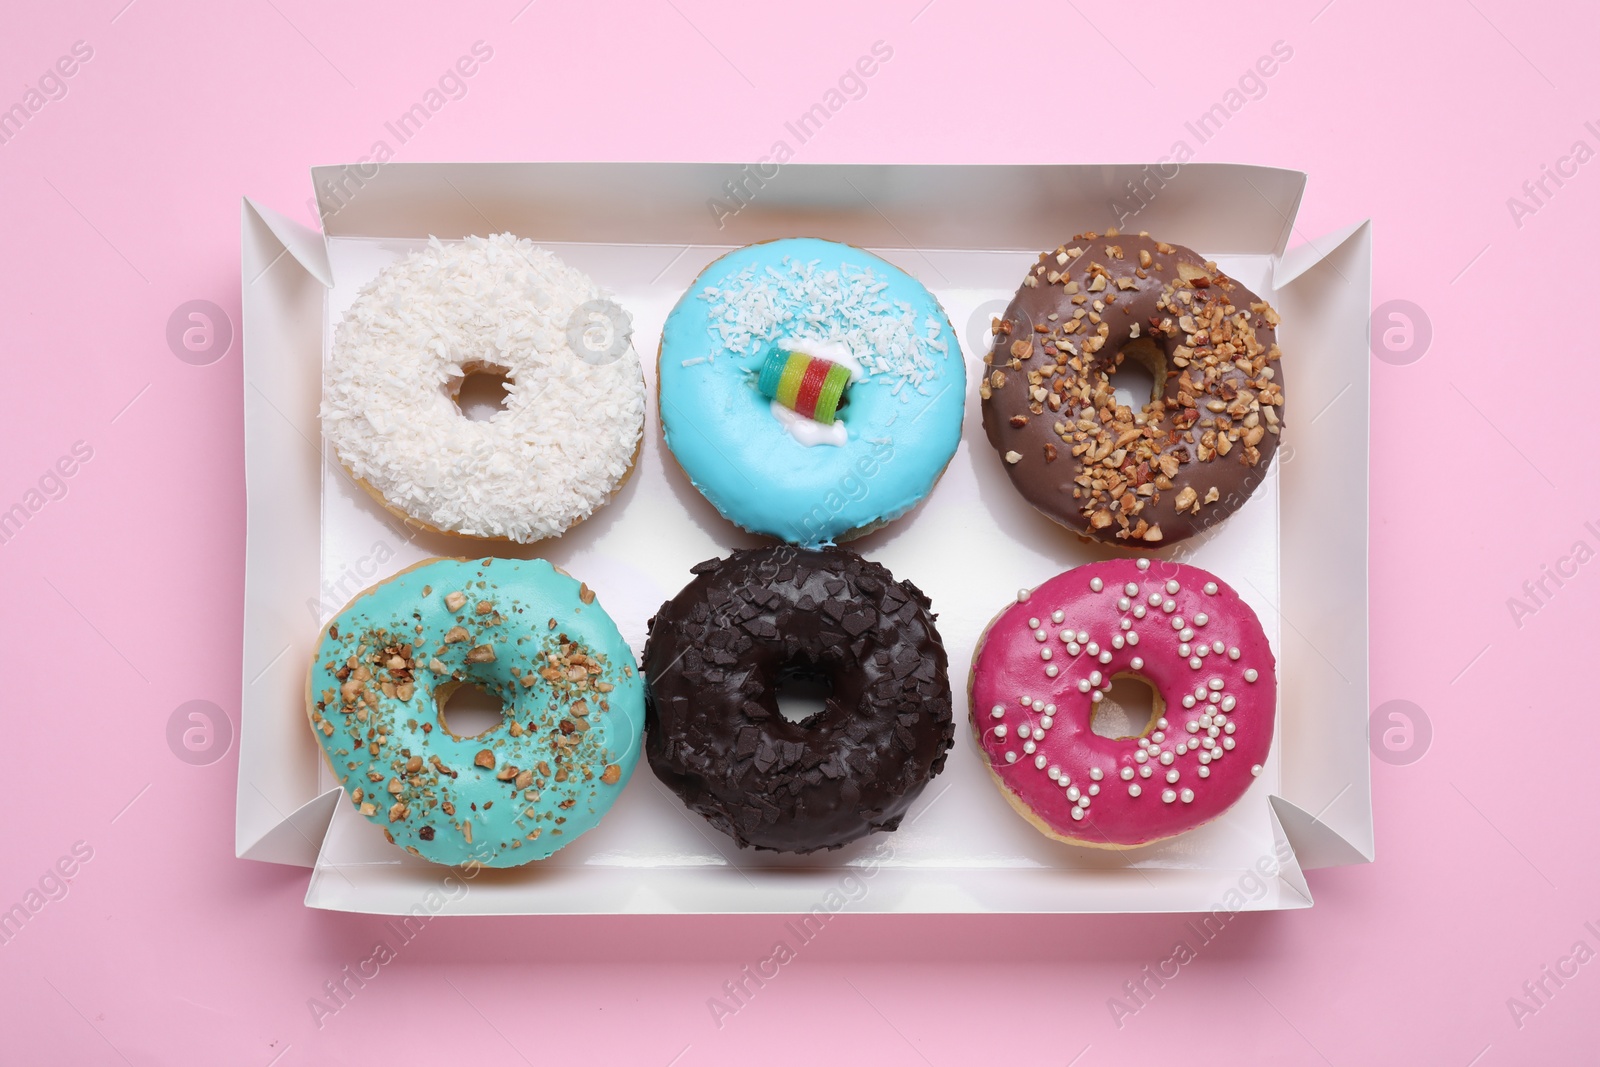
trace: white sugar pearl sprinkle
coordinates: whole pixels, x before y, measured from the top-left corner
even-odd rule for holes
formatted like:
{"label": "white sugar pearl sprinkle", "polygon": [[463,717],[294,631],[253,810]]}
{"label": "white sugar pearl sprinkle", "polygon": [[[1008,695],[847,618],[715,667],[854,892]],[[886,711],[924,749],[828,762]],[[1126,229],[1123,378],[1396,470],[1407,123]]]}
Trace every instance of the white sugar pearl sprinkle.
{"label": "white sugar pearl sprinkle", "polygon": [[1091,656],[1098,656],[1100,651],[1098,643],[1091,641],[1086,646],[1087,653]]}
{"label": "white sugar pearl sprinkle", "polygon": [[1060,770],[1058,766],[1049,766],[1047,773],[1048,777],[1052,780],[1059,780],[1060,776]]}
{"label": "white sugar pearl sprinkle", "polygon": [[1213,677],[1207,682],[1211,690],[1220,690],[1224,688],[1224,681],[1219,677]]}
{"label": "white sugar pearl sprinkle", "polygon": [[1139,784],[1136,782],[1128,785],[1128,793],[1130,797],[1137,797],[1141,795],[1142,790]]}
{"label": "white sugar pearl sprinkle", "polygon": [[1034,741],[1030,740],[1024,743],[1023,749],[1025,754],[1032,755],[1036,750],[1036,745]]}
{"label": "white sugar pearl sprinkle", "polygon": [[1209,622],[1209,616],[1203,612],[1199,612],[1194,617],[1193,622],[1195,626],[1203,627]]}
{"label": "white sugar pearl sprinkle", "polygon": [[1141,765],[1138,770],[1139,775],[1144,778],[1148,778],[1152,776],[1153,770],[1149,765]]}
{"label": "white sugar pearl sprinkle", "polygon": [[1120,649],[1124,647],[1125,643],[1125,637],[1121,634],[1113,635],[1112,643],[1113,649]]}
{"label": "white sugar pearl sprinkle", "polygon": [[1104,587],[1102,579],[1097,576],[1092,578],[1089,583],[1089,587],[1093,592],[1098,593],[1102,591]]}
{"label": "white sugar pearl sprinkle", "polygon": [[1223,711],[1228,712],[1233,710],[1236,705],[1236,699],[1231,695],[1227,695],[1222,700],[1220,704]]}
{"label": "white sugar pearl sprinkle", "polygon": [[1081,796],[1081,792],[1077,786],[1070,786],[1067,792],[1067,797],[1073,801],[1078,801]]}
{"label": "white sugar pearl sprinkle", "polygon": [[1179,772],[1175,769],[1168,771],[1166,778],[1167,783],[1176,783],[1180,777]]}
{"label": "white sugar pearl sprinkle", "polygon": [[1042,754],[1040,754],[1035,757],[1035,765],[1036,769],[1043,770],[1047,763],[1047,758]]}
{"label": "white sugar pearl sprinkle", "polygon": [[1144,660],[1138,656],[1133,656],[1130,665],[1135,671],[1142,669],[1144,665]]}
{"label": "white sugar pearl sprinkle", "polygon": [[1236,647],[1230,647],[1227,651],[1228,658],[1231,660],[1236,661],[1240,658],[1240,650]]}
{"label": "white sugar pearl sprinkle", "polygon": [[1093,686],[1099,686],[1104,678],[1098,670],[1091,672],[1089,680]]}
{"label": "white sugar pearl sprinkle", "polygon": [[1135,583],[1130,582],[1125,585],[1124,590],[1125,594],[1129,597],[1137,596],[1139,592],[1139,586]]}
{"label": "white sugar pearl sprinkle", "polygon": [[1262,765],[1256,764],[1252,765],[1251,772],[1252,776],[1259,776],[1262,771]]}
{"label": "white sugar pearl sprinkle", "polygon": [[1091,780],[1098,781],[1103,778],[1103,772],[1098,768],[1091,768],[1089,775]]}
{"label": "white sugar pearl sprinkle", "polygon": [[1092,686],[1088,679],[1081,679],[1078,683],[1077,689],[1082,693],[1087,693],[1091,690]]}
{"label": "white sugar pearl sprinkle", "polygon": [[1175,616],[1171,621],[1172,630],[1179,631],[1185,629],[1185,619],[1181,616]]}
{"label": "white sugar pearl sprinkle", "polygon": [[997,718],[1003,718],[1005,713],[1004,705],[997,704],[992,707],[991,712],[992,717]]}
{"label": "white sugar pearl sprinkle", "polygon": [[1126,781],[1132,779],[1135,773],[1133,767],[1124,766],[1119,773],[1121,778]]}
{"label": "white sugar pearl sprinkle", "polygon": [[1100,791],[1100,786],[1096,784],[1091,784],[1086,792],[1089,797],[1097,796]]}
{"label": "white sugar pearl sprinkle", "polygon": [[1163,600],[1162,594],[1159,591],[1149,594],[1148,601],[1151,606],[1159,606]]}
{"label": "white sugar pearl sprinkle", "polygon": [[1146,763],[1150,757],[1145,750],[1142,749],[1134,753],[1134,758],[1137,763],[1142,764]]}
{"label": "white sugar pearl sprinkle", "polygon": [[1244,671],[1244,677],[1247,683],[1254,683],[1259,677],[1258,673],[1253,667]]}
{"label": "white sugar pearl sprinkle", "polygon": [[1012,751],[1005,752],[1005,759],[1008,764],[1015,763],[1018,757],[1016,752]]}
{"label": "white sugar pearl sprinkle", "polygon": [[1019,736],[1025,739],[1031,736],[1031,726],[1027,723],[1023,723],[1018,728],[1018,736]]}
{"label": "white sugar pearl sprinkle", "polygon": [[1141,558],[1136,561],[1137,568],[1142,571],[1148,570],[1150,563],[1148,559],[1144,558]]}
{"label": "white sugar pearl sprinkle", "polygon": [[1211,645],[1211,649],[1213,653],[1222,654],[1224,651],[1224,643],[1220,640],[1214,640]]}
{"label": "white sugar pearl sprinkle", "polygon": [[1043,642],[1048,639],[1048,633],[1042,629],[1036,629],[1034,634],[1036,641]]}
{"label": "white sugar pearl sprinkle", "polygon": [[1054,624],[1060,624],[1064,619],[1064,611],[1059,609],[1052,612],[1051,619]]}
{"label": "white sugar pearl sprinkle", "polygon": [[1180,633],[1180,640],[1185,641],[1192,641],[1194,637],[1194,631],[1192,628],[1185,626]]}
{"label": "white sugar pearl sprinkle", "polygon": [[1137,645],[1139,642],[1139,635],[1135,632],[1129,632],[1126,638],[1127,643],[1130,645]]}
{"label": "white sugar pearl sprinkle", "polygon": [[1047,661],[1051,659],[1053,654],[1050,648],[1046,647],[1046,648],[1041,649],[1040,655],[1041,659]]}
{"label": "white sugar pearl sprinkle", "polygon": [[1117,606],[1120,611],[1128,611],[1131,607],[1131,602],[1127,597],[1123,597],[1118,600]]}
{"label": "white sugar pearl sprinkle", "polygon": [[1017,599],[1018,603],[1027,601],[1030,596],[1030,591],[1027,589],[1019,589],[1017,593]]}
{"label": "white sugar pearl sprinkle", "polygon": [[1176,608],[1176,602],[1170,599],[1167,599],[1162,604],[1162,609],[1164,613],[1172,613]]}
{"label": "white sugar pearl sprinkle", "polygon": [[1102,701],[1104,694],[1099,690],[1094,690],[1091,695],[1091,699],[1093,703],[1098,703]]}
{"label": "white sugar pearl sprinkle", "polygon": [[1197,774],[1202,778],[1208,778],[1210,774],[1210,767],[1203,765],[1198,768]]}
{"label": "white sugar pearl sprinkle", "polygon": [[1202,666],[1203,662],[1198,656],[1190,658],[1189,663],[1190,667],[1195,670],[1199,670]]}
{"label": "white sugar pearl sprinkle", "polygon": [[1007,737],[1008,728],[1005,724],[1001,724],[994,727],[994,733],[997,738],[1002,740]]}
{"label": "white sugar pearl sprinkle", "polygon": [[1136,619],[1143,619],[1146,614],[1146,610],[1143,604],[1137,604],[1134,608],[1132,613]]}
{"label": "white sugar pearl sprinkle", "polygon": [[1071,817],[1076,821],[1081,821],[1083,817],[1083,809],[1079,807],[1073,807],[1071,810]]}
{"label": "white sugar pearl sprinkle", "polygon": [[1185,708],[1193,708],[1195,704],[1195,699],[1192,694],[1186,694],[1183,699],[1182,703]]}
{"label": "white sugar pearl sprinkle", "polygon": [[1081,646],[1074,641],[1067,643],[1067,650],[1070,655],[1076,656],[1082,651]]}
{"label": "white sugar pearl sprinkle", "polygon": [[1186,657],[1191,655],[1191,646],[1185,642],[1179,645],[1179,651],[1180,657]]}
{"label": "white sugar pearl sprinkle", "polygon": [[1170,765],[1173,761],[1174,757],[1172,752],[1162,752],[1160,758],[1160,763],[1163,765]]}
{"label": "white sugar pearl sprinkle", "polygon": [[1089,637],[1086,631],[1081,630],[1076,633],[1076,639],[1079,644],[1088,644],[1089,640]]}
{"label": "white sugar pearl sprinkle", "polygon": [[1192,789],[1184,788],[1179,795],[1183,803],[1191,803],[1194,799],[1194,793]]}
{"label": "white sugar pearl sprinkle", "polygon": [[1040,625],[1040,620],[1037,618],[1030,618],[1028,621],[1028,625],[1029,629],[1037,629]]}
{"label": "white sugar pearl sprinkle", "polygon": [[1059,669],[1053,664],[1046,667],[1045,672],[1046,676],[1050,678],[1054,678],[1058,675]]}
{"label": "white sugar pearl sprinkle", "polygon": [[1053,726],[1053,719],[1051,715],[1047,714],[1042,716],[1038,725],[1040,729],[1047,730]]}
{"label": "white sugar pearl sprinkle", "polygon": [[1177,594],[1180,590],[1180,583],[1175,579],[1169,579],[1165,585],[1165,589],[1168,594]]}
{"label": "white sugar pearl sprinkle", "polygon": [[1166,803],[1173,803],[1177,798],[1177,793],[1171,789],[1164,789],[1161,795],[1161,799]]}
{"label": "white sugar pearl sprinkle", "polygon": [[1113,657],[1111,650],[1107,650],[1101,652],[1098,658],[1102,664],[1109,664]]}
{"label": "white sugar pearl sprinkle", "polygon": [[1214,582],[1207,582],[1203,587],[1204,592],[1208,595],[1216,595],[1218,591],[1218,585]]}

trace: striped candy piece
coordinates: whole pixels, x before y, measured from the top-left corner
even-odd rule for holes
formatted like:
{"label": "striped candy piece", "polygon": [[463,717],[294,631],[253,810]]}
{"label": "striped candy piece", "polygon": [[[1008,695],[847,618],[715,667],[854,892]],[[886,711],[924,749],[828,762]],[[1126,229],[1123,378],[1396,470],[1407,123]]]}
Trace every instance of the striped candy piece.
{"label": "striped candy piece", "polygon": [[835,421],[837,409],[850,380],[850,370],[843,365],[821,358],[775,348],[767,355],[762,365],[757,387],[761,393],[803,416],[829,426]]}

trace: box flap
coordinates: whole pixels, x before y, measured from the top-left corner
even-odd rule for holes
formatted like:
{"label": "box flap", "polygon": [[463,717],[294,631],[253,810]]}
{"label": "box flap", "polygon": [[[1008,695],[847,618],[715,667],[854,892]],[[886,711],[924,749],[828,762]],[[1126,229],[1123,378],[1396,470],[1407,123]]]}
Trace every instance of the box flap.
{"label": "box flap", "polygon": [[[1368,738],[1368,501],[1371,227],[1365,221],[1290,252],[1284,274],[1292,279],[1278,291],[1282,344],[1293,353],[1292,407],[1286,413],[1289,437],[1277,460],[1294,474],[1281,479],[1283,542],[1320,565],[1282,568],[1280,614],[1283,624],[1283,801],[1284,822],[1307,868],[1374,858]],[[1311,827],[1320,827],[1349,845],[1336,848]]]}
{"label": "box flap", "polygon": [[236,821],[237,855],[310,865],[316,853],[281,848],[277,831],[290,820],[319,842],[327,821],[305,810],[318,796],[319,757],[304,718],[304,669],[319,622],[321,437],[316,418],[320,395],[320,354],[325,284],[314,268],[330,278],[325,251],[312,252],[322,239],[310,230],[245,200],[242,205],[241,268],[247,510],[240,750]]}
{"label": "box flap", "polygon": [[644,233],[655,243],[738,247],[783,232],[840,240],[871,248],[976,248],[1038,252],[1040,239],[1063,240],[1088,226],[1147,229],[1212,254],[1282,254],[1306,183],[1302,172],[1232,164],[1144,165],[978,165],[647,163],[397,163],[313,168],[319,210],[327,236],[454,238],[507,230],[539,242],[637,242]]}

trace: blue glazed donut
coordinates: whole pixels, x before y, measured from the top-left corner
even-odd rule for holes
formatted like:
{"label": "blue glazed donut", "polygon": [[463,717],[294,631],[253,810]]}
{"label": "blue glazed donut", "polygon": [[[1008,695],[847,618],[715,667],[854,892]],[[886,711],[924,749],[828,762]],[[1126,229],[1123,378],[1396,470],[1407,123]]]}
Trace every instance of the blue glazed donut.
{"label": "blue glazed donut", "polygon": [[[357,595],[324,629],[308,674],[307,713],[330,766],[356,808],[398,846],[435,863],[510,867],[547,857],[597,824],[619,794],[638,761],[645,693],[632,652],[588,588],[542,559],[432,559]],[[504,702],[504,722],[467,738],[450,732],[438,712],[439,703],[461,684],[475,684]]]}
{"label": "blue glazed donut", "polygon": [[[663,329],[658,368],[660,417],[668,447],[694,486],[729,520],[749,531],[809,547],[845,540],[899,517],[928,495],[959,443],[965,392],[965,370],[959,342],[938,302],[919,282],[879,257],[845,244],[799,237],[749,246],[725,255],[706,268],[675,306]],[[761,371],[775,353],[797,352],[825,372],[827,362],[850,368],[851,380],[831,425],[814,422],[761,391]]]}

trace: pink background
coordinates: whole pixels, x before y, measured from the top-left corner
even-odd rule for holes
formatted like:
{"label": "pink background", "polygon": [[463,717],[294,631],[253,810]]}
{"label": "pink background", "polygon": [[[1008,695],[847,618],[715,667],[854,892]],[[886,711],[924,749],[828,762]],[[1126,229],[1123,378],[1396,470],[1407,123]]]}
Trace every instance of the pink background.
{"label": "pink background", "polygon": [[[718,0],[450,5],[398,2],[333,13],[308,0],[215,4],[103,0],[0,15],[0,108],[12,103],[80,39],[94,55],[0,152],[6,254],[0,258],[0,338],[13,384],[0,397],[0,511],[20,501],[78,440],[94,454],[0,551],[7,798],[0,909],[20,900],[81,840],[94,855],[0,952],[0,1027],[8,1061],[91,1063],[342,1063],[361,1053],[544,1062],[563,1049],[651,1065],[815,1061],[956,1064],[996,1055],[1087,1067],[1181,1053],[1188,1062],[1507,1064],[1593,1062],[1600,964],[1587,964],[1518,1021],[1506,1002],[1600,928],[1599,809],[1592,752],[1568,727],[1592,710],[1577,667],[1592,660],[1600,563],[1587,562],[1518,621],[1506,602],[1600,525],[1588,360],[1600,163],[1588,163],[1517,220],[1506,202],[1600,125],[1593,5],[1474,0],[1440,7],[1356,0],[1138,5],[1051,3],[1009,19],[972,0],[806,3],[788,17]],[[247,193],[308,223],[308,165],[355,160],[478,39],[495,55],[396,157],[403,160],[755,158],[880,38],[894,57],[796,158],[814,161],[1045,162],[1157,158],[1278,39],[1294,54],[1195,158],[1283,165],[1311,174],[1296,242],[1370,215],[1376,222],[1375,302],[1411,300],[1432,323],[1432,345],[1418,362],[1373,362],[1372,701],[1413,700],[1432,721],[1431,748],[1409,766],[1374,761],[1379,862],[1312,875],[1314,910],[1240,917],[1119,1030],[1106,1003],[1185,933],[1184,918],[838,918],[720,1029],[706,1003],[783,932],[779,918],[437,920],[319,1030],[306,1002],[385,934],[383,920],[303,909],[306,872],[233,859],[234,756],[192,767],[168,750],[166,721],[184,701],[209,700],[238,716],[243,510],[239,345],[205,367],[178,360],[164,339],[168,315],[186,300],[211,299],[237,321],[239,197]]]}

